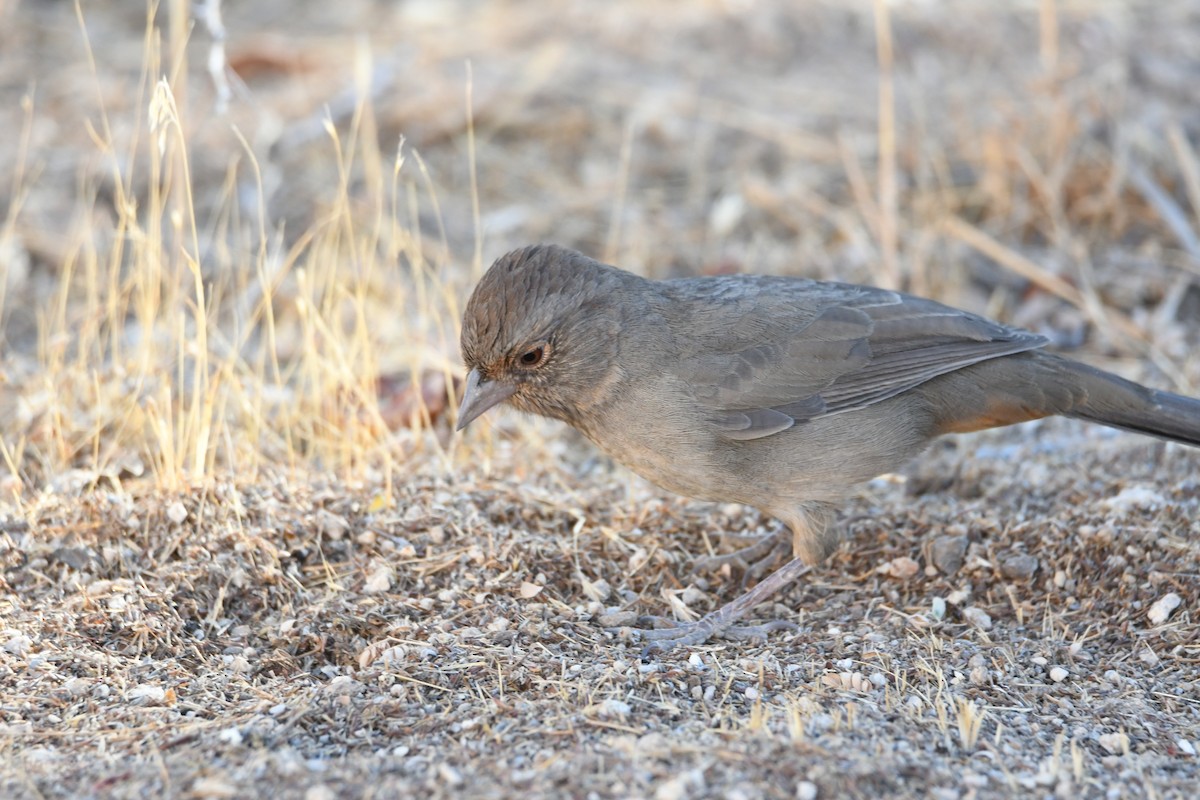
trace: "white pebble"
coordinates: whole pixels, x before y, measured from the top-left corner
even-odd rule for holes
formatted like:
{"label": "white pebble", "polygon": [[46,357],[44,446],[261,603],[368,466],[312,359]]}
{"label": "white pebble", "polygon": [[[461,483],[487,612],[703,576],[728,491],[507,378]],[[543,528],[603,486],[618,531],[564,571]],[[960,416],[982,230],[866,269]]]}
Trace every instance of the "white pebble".
{"label": "white pebble", "polygon": [[1148,612],[1148,617],[1151,622],[1156,625],[1160,625],[1164,623],[1176,609],[1180,606],[1182,601],[1179,595],[1173,592],[1170,592],[1154,602]]}
{"label": "white pebble", "polygon": [[229,727],[220,731],[217,736],[218,740],[226,744],[233,746],[239,746],[243,743],[244,738],[239,729],[235,727]]}
{"label": "white pebble", "polygon": [[160,686],[146,684],[142,684],[134,687],[128,690],[125,695],[125,699],[129,702],[139,703],[145,705],[160,703],[164,701],[166,697],[166,691]]}
{"label": "white pebble", "polygon": [[946,614],[946,602],[944,598],[940,597],[934,597],[931,606],[931,612],[934,619],[940,621],[944,619]]}
{"label": "white pebble", "polygon": [[1123,754],[1128,749],[1128,737],[1124,732],[1118,733],[1110,733],[1104,734],[1098,737],[1098,743],[1109,753],[1115,755]]}
{"label": "white pebble", "polygon": [[625,719],[631,712],[631,707],[629,704],[614,698],[610,698],[605,700],[600,704],[598,712],[600,717],[605,718],[614,718]]}
{"label": "white pebble", "polygon": [[1070,674],[1068,670],[1060,666],[1055,666],[1050,670],[1049,675],[1052,680],[1057,683],[1063,682]]}
{"label": "white pebble", "polygon": [[187,519],[188,513],[186,508],[180,501],[176,501],[169,505],[166,512],[169,520],[176,525],[181,524]]}
{"label": "white pebble", "polygon": [[992,629],[992,619],[986,612],[979,608],[974,606],[964,608],[962,613],[964,617],[972,626],[984,631]]}
{"label": "white pebble", "polygon": [[1102,502],[1103,506],[1121,516],[1127,516],[1133,509],[1153,509],[1161,507],[1166,502],[1161,494],[1147,487],[1141,486],[1132,486],[1124,489],[1117,495]]}

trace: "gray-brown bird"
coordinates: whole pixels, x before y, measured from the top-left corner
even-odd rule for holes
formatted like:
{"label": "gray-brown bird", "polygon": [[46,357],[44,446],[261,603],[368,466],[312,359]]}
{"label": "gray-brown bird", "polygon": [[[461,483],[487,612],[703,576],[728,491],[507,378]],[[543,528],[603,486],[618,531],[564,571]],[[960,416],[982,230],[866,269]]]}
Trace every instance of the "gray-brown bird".
{"label": "gray-brown bird", "polygon": [[1151,389],[1042,350],[1046,338],[918,297],[872,287],[792,278],[743,275],[652,281],[558,246],[538,245],[516,250],[498,259],[479,282],[465,309],[461,342],[468,378],[458,417],[459,429],[499,403],[570,423],[616,461],[665,489],[702,500],[744,503],[782,520],[791,530],[793,559],[748,592],[693,624],[642,633],[665,644],[695,644],[717,635],[766,629],[736,629],[732,624],[828,554],[837,539],[830,532],[831,511],[860,483],[901,467],[938,436],[1013,424],[1057,414],[1200,446],[1200,400]]}

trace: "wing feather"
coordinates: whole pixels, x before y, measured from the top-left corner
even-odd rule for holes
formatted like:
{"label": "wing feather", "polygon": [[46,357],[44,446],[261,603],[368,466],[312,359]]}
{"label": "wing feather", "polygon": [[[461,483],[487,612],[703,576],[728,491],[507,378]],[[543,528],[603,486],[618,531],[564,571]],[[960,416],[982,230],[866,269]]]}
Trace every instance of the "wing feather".
{"label": "wing feather", "polygon": [[868,287],[809,281],[767,279],[720,283],[714,302],[735,307],[743,320],[725,341],[697,339],[679,362],[678,376],[693,389],[695,399],[724,438],[743,441],[774,435],[810,420],[872,405],[900,394],[938,376],[987,360],[1039,348],[1048,342],[1045,338],[925,299]]}

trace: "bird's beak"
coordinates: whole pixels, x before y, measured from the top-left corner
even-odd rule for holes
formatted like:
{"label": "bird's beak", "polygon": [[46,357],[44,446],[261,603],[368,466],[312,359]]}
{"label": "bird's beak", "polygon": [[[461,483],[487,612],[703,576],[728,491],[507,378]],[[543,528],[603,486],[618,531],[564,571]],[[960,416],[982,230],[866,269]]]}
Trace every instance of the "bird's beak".
{"label": "bird's beak", "polygon": [[511,397],[516,392],[516,386],[510,383],[496,380],[484,380],[477,369],[472,369],[468,374],[462,401],[457,413],[456,430],[461,430],[488,410]]}

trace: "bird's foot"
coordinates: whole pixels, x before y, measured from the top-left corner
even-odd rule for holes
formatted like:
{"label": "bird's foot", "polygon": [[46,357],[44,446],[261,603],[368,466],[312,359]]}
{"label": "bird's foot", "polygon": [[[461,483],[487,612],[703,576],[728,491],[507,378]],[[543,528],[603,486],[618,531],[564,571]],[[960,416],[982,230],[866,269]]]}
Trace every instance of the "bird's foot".
{"label": "bird's foot", "polygon": [[683,623],[657,616],[640,616],[637,623],[641,626],[653,626],[638,628],[638,634],[641,640],[649,643],[643,652],[643,656],[677,647],[689,647],[704,643],[714,638],[742,641],[763,641],[772,632],[799,629],[795,623],[781,619],[773,620],[759,624],[746,626],[727,624],[722,625],[719,620],[713,620],[714,613],[694,622]]}
{"label": "bird's foot", "polygon": [[[680,646],[689,647],[704,643],[715,637],[740,639],[761,638],[774,631],[796,629],[796,624],[782,620],[775,620],[753,626],[735,626],[734,624],[756,606],[768,599],[808,570],[808,565],[796,557],[747,592],[695,622],[681,624],[659,617],[642,617],[638,621],[658,625],[665,624],[671,627],[637,630],[642,639],[649,642],[643,656]],[[629,630],[628,628],[608,629],[619,633]]]}
{"label": "bird's foot", "polygon": [[697,558],[691,567],[694,572],[714,572],[728,566],[742,570],[743,575],[743,587],[770,571],[791,549],[791,539],[780,530],[760,538],[756,541],[731,553]]}

